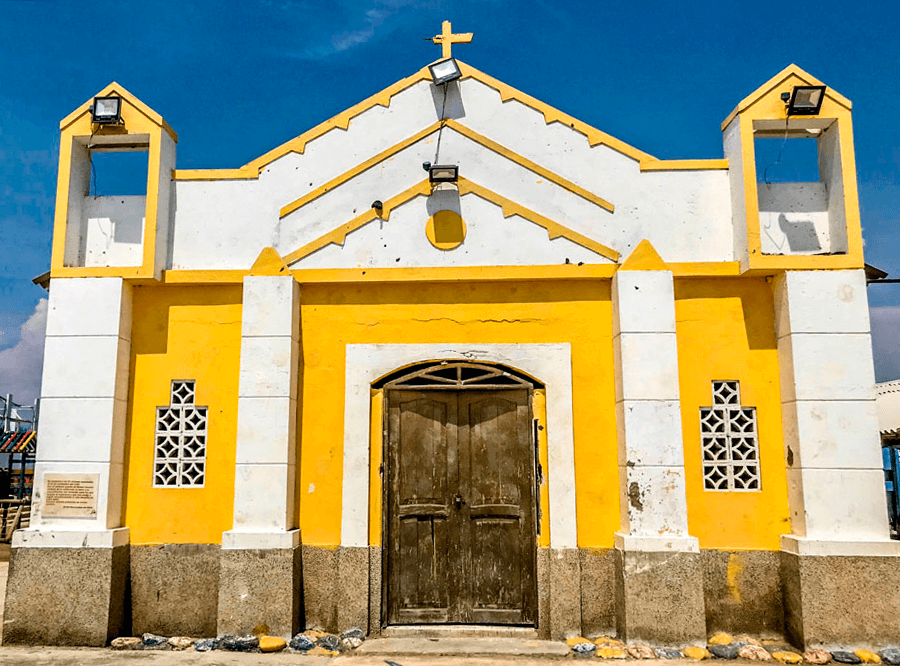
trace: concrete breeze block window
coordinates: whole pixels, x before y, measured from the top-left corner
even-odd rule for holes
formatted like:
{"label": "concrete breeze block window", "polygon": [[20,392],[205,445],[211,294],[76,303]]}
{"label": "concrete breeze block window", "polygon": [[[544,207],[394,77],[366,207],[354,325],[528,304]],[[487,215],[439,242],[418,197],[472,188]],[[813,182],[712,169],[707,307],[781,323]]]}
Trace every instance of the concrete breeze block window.
{"label": "concrete breeze block window", "polygon": [[701,443],[703,460],[704,489],[715,491],[759,491],[761,487],[760,479],[758,434],[755,407],[741,407],[739,381],[713,381],[712,385],[713,406],[700,408]]}
{"label": "concrete breeze block window", "polygon": [[170,405],[157,408],[154,457],[153,487],[203,487],[205,479],[208,407],[195,406],[195,380],[173,380],[171,384]]}

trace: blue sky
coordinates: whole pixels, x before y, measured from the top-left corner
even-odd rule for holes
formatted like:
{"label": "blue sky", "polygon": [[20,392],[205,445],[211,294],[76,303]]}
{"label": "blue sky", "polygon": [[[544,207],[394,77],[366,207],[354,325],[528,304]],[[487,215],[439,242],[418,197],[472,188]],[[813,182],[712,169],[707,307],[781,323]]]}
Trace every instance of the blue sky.
{"label": "blue sky", "polygon": [[[474,43],[453,49],[458,58],[659,158],[721,158],[720,123],[740,100],[792,61],[854,101],[854,131],[867,261],[900,278],[900,250],[897,239],[900,199],[900,111],[894,106],[900,84],[900,6],[894,2],[625,2],[513,0],[362,0],[152,1],[0,0],[0,266],[0,391],[34,392],[40,345],[24,338],[40,334],[42,291],[29,280],[48,268],[58,149],[58,121],[114,79],[164,116],[179,134],[179,168],[237,167],[438,58],[440,48],[422,39],[440,32],[440,20],[452,19],[455,32],[474,31]],[[870,287],[878,380],[900,378],[900,285]],[[118,174],[98,171],[98,192],[114,185]]]}

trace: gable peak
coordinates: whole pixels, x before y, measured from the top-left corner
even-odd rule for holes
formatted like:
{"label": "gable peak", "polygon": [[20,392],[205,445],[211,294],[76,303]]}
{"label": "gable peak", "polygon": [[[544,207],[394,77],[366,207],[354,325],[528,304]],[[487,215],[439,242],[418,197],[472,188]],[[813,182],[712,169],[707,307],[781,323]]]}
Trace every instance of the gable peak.
{"label": "gable peak", "polygon": [[637,246],[620,267],[619,270],[634,271],[667,270],[667,267],[653,246],[648,240],[644,239]]}

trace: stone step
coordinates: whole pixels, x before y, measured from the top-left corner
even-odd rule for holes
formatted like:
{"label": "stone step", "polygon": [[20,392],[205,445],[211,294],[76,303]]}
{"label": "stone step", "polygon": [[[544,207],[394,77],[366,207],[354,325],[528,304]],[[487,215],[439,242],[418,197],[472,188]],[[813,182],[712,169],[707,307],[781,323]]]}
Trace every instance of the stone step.
{"label": "stone step", "polygon": [[[414,655],[516,656],[539,657],[566,657],[570,648],[564,643],[525,637],[493,636],[489,637],[441,637],[410,636],[406,637],[387,637],[367,640],[351,654],[361,656],[380,655],[393,656]],[[490,627],[485,629],[495,631],[497,627]]]}

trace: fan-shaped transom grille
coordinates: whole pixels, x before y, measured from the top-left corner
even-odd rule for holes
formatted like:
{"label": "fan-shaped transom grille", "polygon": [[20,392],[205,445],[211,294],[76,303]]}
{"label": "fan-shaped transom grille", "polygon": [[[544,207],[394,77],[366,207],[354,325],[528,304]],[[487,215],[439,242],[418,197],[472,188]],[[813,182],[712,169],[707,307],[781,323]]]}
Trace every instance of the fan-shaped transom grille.
{"label": "fan-shaped transom grille", "polygon": [[427,389],[436,390],[534,388],[535,383],[521,374],[499,366],[461,361],[445,361],[405,369],[388,378],[383,384],[384,388],[419,390]]}
{"label": "fan-shaped transom grille", "polygon": [[739,381],[712,381],[713,406],[700,408],[700,419],[704,486],[705,490],[740,491],[760,491],[759,449],[755,407],[741,407]]}

